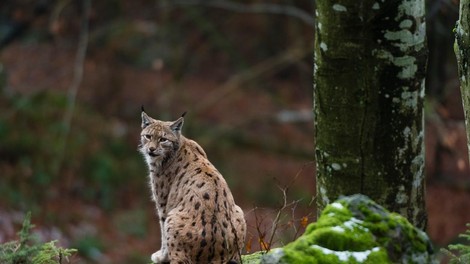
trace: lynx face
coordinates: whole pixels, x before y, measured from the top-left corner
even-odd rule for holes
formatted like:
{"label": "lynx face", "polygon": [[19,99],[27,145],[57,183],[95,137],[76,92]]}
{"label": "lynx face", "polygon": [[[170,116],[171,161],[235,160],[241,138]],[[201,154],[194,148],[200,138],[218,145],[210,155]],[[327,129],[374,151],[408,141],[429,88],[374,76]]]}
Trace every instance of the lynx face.
{"label": "lynx face", "polygon": [[178,150],[180,145],[181,128],[183,124],[183,118],[180,118],[174,122],[165,122],[153,119],[149,117],[144,113],[142,113],[142,123],[141,142],[139,146],[139,151],[143,154],[148,165],[156,165],[160,167],[166,164],[175,154]]}

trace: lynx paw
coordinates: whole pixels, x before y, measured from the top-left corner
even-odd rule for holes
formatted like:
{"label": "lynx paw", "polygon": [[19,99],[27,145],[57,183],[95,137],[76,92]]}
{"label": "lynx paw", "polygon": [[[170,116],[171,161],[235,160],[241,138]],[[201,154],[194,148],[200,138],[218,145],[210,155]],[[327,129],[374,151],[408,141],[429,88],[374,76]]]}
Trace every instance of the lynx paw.
{"label": "lynx paw", "polygon": [[159,250],[151,255],[151,258],[152,262],[157,263],[165,263],[169,262],[169,257],[167,252],[163,252],[163,250]]}

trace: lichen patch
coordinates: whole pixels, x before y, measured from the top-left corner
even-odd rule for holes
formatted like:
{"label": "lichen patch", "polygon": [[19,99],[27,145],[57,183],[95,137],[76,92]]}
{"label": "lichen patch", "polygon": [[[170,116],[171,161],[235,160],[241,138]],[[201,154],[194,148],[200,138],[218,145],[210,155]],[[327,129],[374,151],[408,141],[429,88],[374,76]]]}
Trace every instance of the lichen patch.
{"label": "lichen patch", "polygon": [[335,4],[332,6],[333,10],[334,10],[338,12],[347,12],[347,8],[344,6],[339,4]]}

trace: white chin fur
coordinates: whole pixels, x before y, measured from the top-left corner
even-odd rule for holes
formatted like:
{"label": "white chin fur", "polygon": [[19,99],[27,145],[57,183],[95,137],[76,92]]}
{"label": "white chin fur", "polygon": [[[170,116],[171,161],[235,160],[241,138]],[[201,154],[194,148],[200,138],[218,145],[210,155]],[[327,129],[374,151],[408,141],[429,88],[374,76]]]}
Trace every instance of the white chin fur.
{"label": "white chin fur", "polygon": [[148,155],[144,155],[145,157],[146,162],[150,168],[151,167],[153,166],[150,164],[155,163],[157,168],[161,166],[161,160],[156,157],[152,157]]}

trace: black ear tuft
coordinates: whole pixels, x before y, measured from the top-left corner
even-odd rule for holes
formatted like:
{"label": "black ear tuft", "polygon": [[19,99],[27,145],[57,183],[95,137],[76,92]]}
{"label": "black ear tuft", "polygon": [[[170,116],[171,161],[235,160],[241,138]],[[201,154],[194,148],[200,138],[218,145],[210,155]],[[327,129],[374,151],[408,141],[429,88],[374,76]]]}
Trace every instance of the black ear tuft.
{"label": "black ear tuft", "polygon": [[185,117],[185,116],[187,113],[187,111],[185,111],[181,116],[181,117]]}
{"label": "black ear tuft", "polygon": [[144,106],[142,104],[141,107],[141,111],[144,112],[146,112],[144,110]]}

